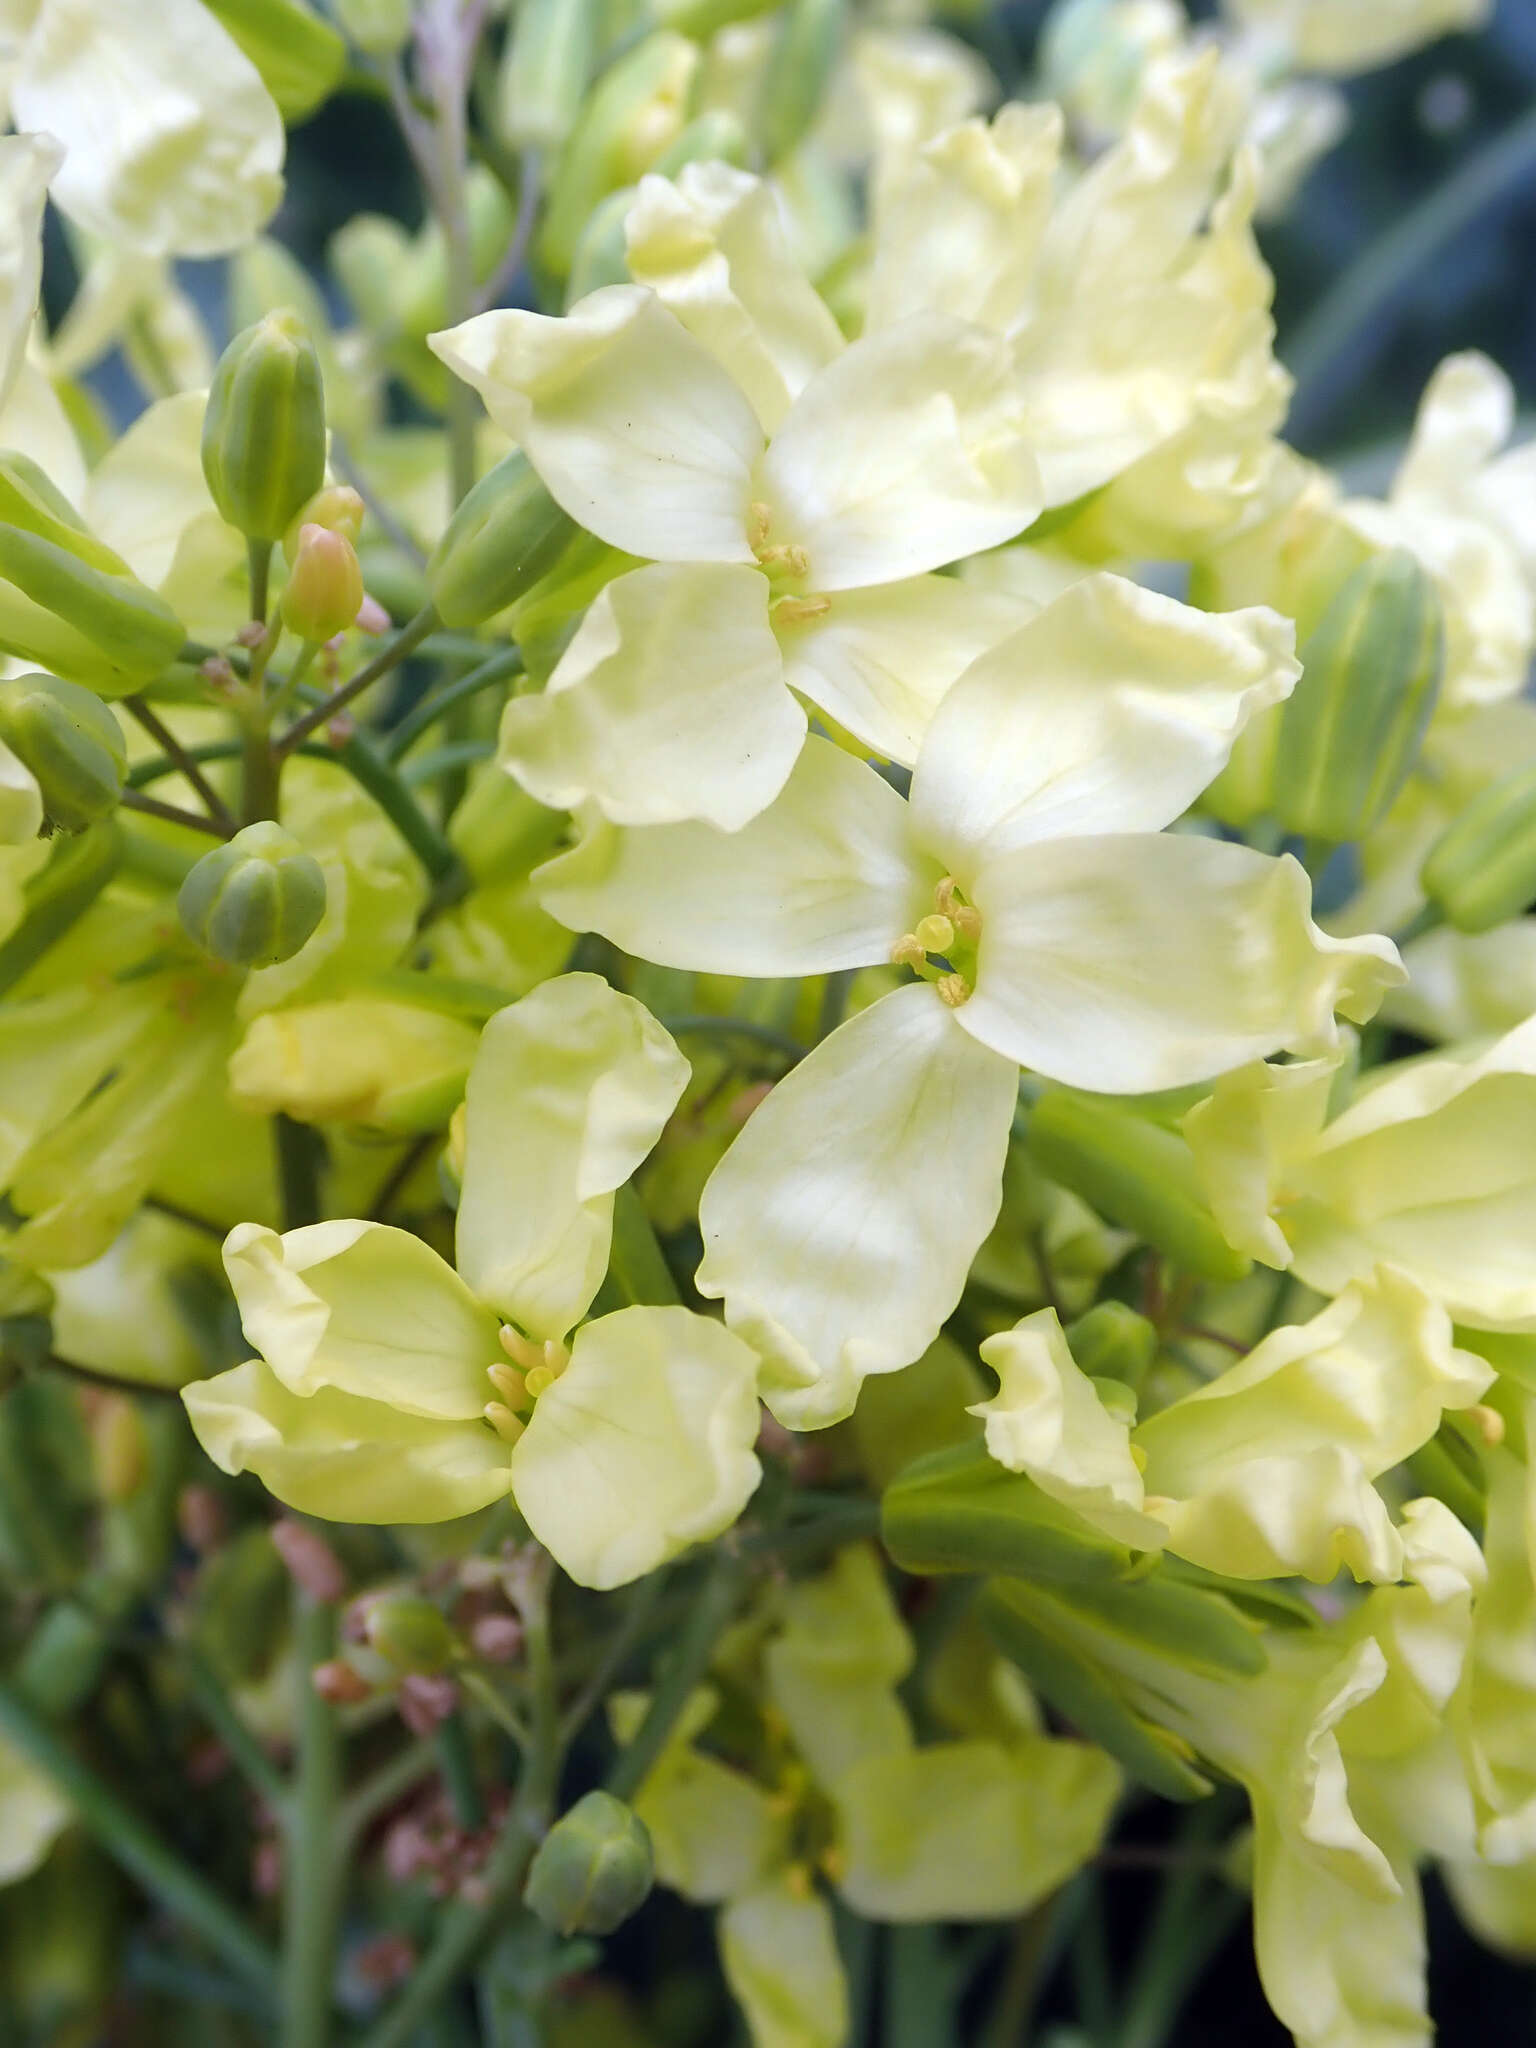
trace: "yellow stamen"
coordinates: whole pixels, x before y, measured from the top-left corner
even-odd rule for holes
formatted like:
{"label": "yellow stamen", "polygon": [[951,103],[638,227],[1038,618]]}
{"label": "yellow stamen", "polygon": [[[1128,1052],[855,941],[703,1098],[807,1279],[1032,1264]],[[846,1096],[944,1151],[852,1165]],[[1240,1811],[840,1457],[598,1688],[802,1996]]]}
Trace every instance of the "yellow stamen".
{"label": "yellow stamen", "polygon": [[941,976],[934,985],[942,1001],[949,1007],[957,1009],[969,1001],[973,992],[971,984],[960,974],[950,973]]}
{"label": "yellow stamen", "polygon": [[973,944],[979,939],[982,928],[982,915],[973,905],[957,905],[950,915],[956,933],[964,940]]}
{"label": "yellow stamen", "polygon": [[947,955],[955,943],[957,927],[950,917],[937,913],[926,915],[918,922],[913,935],[925,952]]}
{"label": "yellow stamen", "polygon": [[496,1390],[510,1406],[515,1408],[524,1405],[527,1399],[526,1377],[522,1370],[497,1363],[487,1367],[487,1375]]}
{"label": "yellow stamen", "polygon": [[755,501],[749,506],[747,528],[749,545],[756,554],[766,543],[771,527],[771,509],[765,502]]}
{"label": "yellow stamen", "polygon": [[485,1405],[483,1415],[499,1436],[510,1444],[515,1444],[524,1432],[526,1426],[504,1403],[492,1402]]}
{"label": "yellow stamen", "polygon": [[823,616],[831,610],[831,597],[819,595],[802,597],[788,596],[775,600],[770,609],[771,622],[780,626],[791,626]]}
{"label": "yellow stamen", "polygon": [[934,900],[939,914],[952,917],[956,908],[958,895],[957,884],[952,876],[945,876],[936,885],[934,891]]}
{"label": "yellow stamen", "polygon": [[1506,1434],[1505,1420],[1496,1410],[1480,1403],[1471,1406],[1465,1411],[1466,1417],[1476,1430],[1486,1445],[1494,1447],[1502,1443]]}
{"label": "yellow stamen", "polygon": [[914,934],[906,934],[892,946],[890,957],[892,964],[909,967],[915,970],[921,969],[926,960],[925,950],[920,941]]}
{"label": "yellow stamen", "polygon": [[558,1375],[546,1365],[539,1365],[526,1374],[526,1390],[529,1397],[535,1400],[553,1384]]}
{"label": "yellow stamen", "polygon": [[544,1362],[543,1346],[524,1336],[511,1325],[503,1325],[499,1333],[501,1345],[515,1365],[525,1372]]}

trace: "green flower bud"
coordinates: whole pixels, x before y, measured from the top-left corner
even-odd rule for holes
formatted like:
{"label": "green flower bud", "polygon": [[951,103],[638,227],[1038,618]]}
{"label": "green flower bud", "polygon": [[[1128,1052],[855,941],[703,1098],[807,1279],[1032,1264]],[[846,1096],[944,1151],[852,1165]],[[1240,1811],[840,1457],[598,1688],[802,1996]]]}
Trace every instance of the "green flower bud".
{"label": "green flower bud", "polygon": [[578,1933],[605,1935],[615,1930],[639,1908],[651,1889],[654,1869],[650,1837],[643,1823],[629,1807],[604,1790],[593,1790],[580,1799],[550,1830],[531,1863],[523,1900],[546,1926],[567,1936]]}
{"label": "green flower bud", "polygon": [[392,1593],[371,1602],[366,1610],[365,1627],[369,1646],[395,1668],[406,1673],[433,1674],[445,1670],[454,1659],[459,1646],[455,1633],[439,1609],[429,1599],[419,1596]]}
{"label": "green flower bud", "polygon": [[704,41],[724,27],[763,15],[779,4],[779,0],[656,0],[652,10],[662,26]]}
{"label": "green flower bud", "polygon": [[325,486],[310,498],[285,531],[282,542],[283,553],[290,566],[296,560],[304,527],[313,525],[344,536],[355,548],[359,540],[365,515],[365,506],[359,493],[345,485]]}
{"label": "green flower bud", "polygon": [[1475,797],[1434,843],[1421,869],[1420,882],[1426,896],[1452,926],[1468,933],[1481,933],[1521,915],[1536,899],[1536,768],[1523,768],[1498,781]]}
{"label": "green flower bud", "polygon": [[845,0],[792,0],[765,70],[758,122],[764,158],[770,166],[789,153],[805,136],[821,109],[842,46],[847,8]]}
{"label": "green flower bud", "polygon": [[594,0],[521,0],[508,36],[498,82],[498,125],[501,138],[510,148],[555,150],[565,142],[579,114],[594,58],[597,8]]}
{"label": "green flower bud", "polygon": [[223,519],[249,538],[275,542],[324,481],[325,413],[322,374],[314,346],[297,315],[284,310],[271,313],[233,338],[215,369],[204,420],[201,457],[210,492]]}
{"label": "green flower bud", "polygon": [[1249,1261],[1228,1245],[1201,1194],[1193,1157],[1181,1135],[1118,1103],[1063,1088],[1047,1088],[1029,1114],[1029,1151],[1043,1172],[1082,1198],[1101,1215],[1142,1238],[1191,1275],[1217,1282],[1239,1280],[1249,1269]]}
{"label": "green flower bud", "polygon": [[123,734],[112,712],[93,692],[79,685],[35,672],[0,682],[0,737],[35,778],[42,798],[46,827],[76,834],[117,807],[127,769],[127,754]]}
{"label": "green flower bud", "polygon": [[362,572],[354,546],[345,533],[307,522],[300,530],[298,549],[280,600],[281,617],[286,628],[307,642],[326,642],[355,622],[364,594]]}
{"label": "green flower bud", "polygon": [[275,822],[261,821],[243,828],[225,845],[199,859],[183,882],[178,897],[178,911],[187,934],[208,953],[231,964],[250,967],[270,965],[291,958],[315,931],[325,910],[326,886],[321,864],[288,832]]}
{"label": "green flower bud", "polygon": [[360,50],[369,55],[384,57],[396,55],[408,41],[412,28],[412,0],[332,0],[333,11],[343,31]]}
{"label": "green flower bud", "polygon": [[467,494],[454,513],[427,565],[427,585],[443,623],[456,628],[477,625],[523,596],[553,566],[577,530],[575,523],[556,503],[521,452],[515,452],[505,458]]}
{"label": "green flower bud", "polygon": [[[610,194],[596,207],[575,251],[566,290],[567,307],[602,285],[631,282],[627,263],[625,224],[636,197],[636,188],[630,184]],[[658,174],[673,177],[689,162],[721,161],[744,166],[748,152],[748,136],[739,118],[726,109],[711,109],[690,122],[652,167]]]}
{"label": "green flower bud", "polygon": [[134,690],[174,661],[186,639],[184,628],[164,600],[141,583],[120,557],[98,540],[35,462],[13,451],[0,452],[0,650],[68,674],[109,694]]}
{"label": "green flower bud", "polygon": [[1369,560],[1346,580],[1301,649],[1304,673],[1281,713],[1272,767],[1272,813],[1287,830],[1333,843],[1359,839],[1380,821],[1411,770],[1439,693],[1444,664],[1444,614],[1434,585],[1411,554],[1399,548]]}
{"label": "green flower bud", "polygon": [[301,121],[314,112],[335,89],[346,66],[346,47],[340,35],[301,0],[203,0],[254,65],[287,122]]}
{"label": "green flower bud", "polygon": [[1118,1300],[1103,1300],[1067,1326],[1064,1333],[1075,1361],[1089,1377],[1111,1379],[1138,1391],[1160,1348],[1157,1330],[1149,1320]]}

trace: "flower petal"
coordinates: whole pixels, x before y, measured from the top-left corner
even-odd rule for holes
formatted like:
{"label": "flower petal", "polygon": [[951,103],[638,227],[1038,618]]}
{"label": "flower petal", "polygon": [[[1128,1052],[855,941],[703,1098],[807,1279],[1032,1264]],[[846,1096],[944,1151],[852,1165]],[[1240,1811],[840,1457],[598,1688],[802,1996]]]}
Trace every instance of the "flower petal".
{"label": "flower petal", "polygon": [[279,1234],[257,1223],[240,1224],[225,1239],[224,1262],[246,1335],[290,1394],[308,1397],[327,1387],[417,1417],[462,1421],[479,1417],[491,1393],[485,1369],[501,1357],[496,1320],[441,1257],[411,1232],[368,1221],[336,1220]]}
{"label": "flower petal", "polygon": [[0,406],[4,405],[19,372],[38,307],[42,267],[42,224],[49,184],[63,161],[64,151],[51,135],[7,135],[0,139]]}
{"label": "flower petal", "polygon": [[254,235],[282,197],[283,122],[254,65],[199,0],[156,0],[155,6],[125,10],[118,0],[41,0],[10,93],[15,123],[56,136],[67,152],[51,191],[60,208],[89,232],[148,254],[211,256],[236,248]]}
{"label": "flower petal", "polygon": [[851,1545],[836,1554],[829,1568],[788,1588],[784,1595],[784,1627],[763,1653],[768,1699],[782,1718],[796,1754],[819,1786],[830,1790],[859,1759],[911,1750],[912,1725],[896,1689],[912,1668],[914,1655],[911,1639],[896,1610],[882,1562],[869,1545]]}
{"label": "flower petal", "polygon": [[789,1872],[729,1901],[719,1918],[718,1935],[724,1974],[731,1991],[746,2016],[754,2048],[843,2048],[849,2028],[847,1989],[829,1904],[814,1891],[793,1883]]}
{"label": "flower petal", "polygon": [[596,930],[629,952],[664,966],[750,976],[806,975],[880,963],[926,908],[941,869],[910,849],[906,804],[874,770],[823,739],[808,739],[781,793],[766,810],[729,835],[697,822],[641,829],[609,828],[594,818],[578,846],[535,871],[543,907],[573,930]]}
{"label": "flower petal", "polygon": [[768,580],[756,570],[733,565],[660,564],[621,575],[599,593],[542,693],[512,698],[502,718],[499,760],[533,796],[556,810],[590,802],[615,825],[648,826],[698,819],[722,831],[733,831],[763,810],[783,787],[806,735],[806,717],[785,685],[783,660],[768,621]]}
{"label": "flower petal", "polygon": [[688,1082],[689,1064],[643,1005],[591,974],[570,974],[545,982],[487,1023],[466,1088],[465,1151],[457,1226],[458,1268],[475,1295],[536,1339],[562,1339],[589,1306],[609,1262],[614,1194],[650,1152]]}
{"label": "flower petal", "polygon": [[1329,1046],[1337,1041],[1336,1007],[1358,1021],[1370,1016],[1384,988],[1403,978],[1395,949],[1386,939],[1332,940],[1309,916],[1310,886],[1300,864],[1190,835],[1127,834],[1115,837],[1064,839],[1024,848],[983,866],[973,892],[984,921],[976,993],[955,1016],[980,1041],[1053,1079],[1101,1093],[1138,1093],[1185,1085],[1283,1047]]}
{"label": "flower petal", "polygon": [[731,377],[650,291],[634,286],[610,286],[591,293],[562,318],[513,309],[487,313],[428,339],[436,355],[481,394],[495,423],[521,445],[550,491],[571,517],[609,544],[649,560],[751,563],[746,527],[751,477],[764,440],[750,405]]}
{"label": "flower petal", "polygon": [[1046,1494],[1070,1507],[1115,1541],[1146,1551],[1162,1548],[1163,1528],[1143,1509],[1144,1481],[1132,1455],[1128,1425],[1106,1410],[1093,1383],[1074,1361],[1055,1310],[1047,1308],[982,1342],[980,1355],[999,1377],[999,1392],[967,1411],[985,1419],[988,1454],[1009,1470],[1027,1474]]}
{"label": "flower petal", "polygon": [[1013,1065],[971,1042],[930,987],[900,988],[846,1022],[780,1083],[757,1109],[707,1183],[699,1207],[705,1254],[695,1281],[702,1295],[724,1298],[727,1320],[763,1355],[763,1395],[778,1418],[792,1428],[820,1428],[852,1412],[863,1377],[908,1365],[925,1351],[959,1298],[971,1260],[996,1217],[1017,1085]]}
{"label": "flower petal", "polygon": [[764,430],[771,433],[814,372],[843,351],[844,341],[835,318],[791,256],[775,187],[722,161],[685,164],[674,181],[654,174],[643,177],[624,223],[628,266],[636,282],[649,287],[730,374],[751,401]]}
{"label": "flower petal", "polygon": [[925,314],[860,339],[809,382],[774,436],[759,468],[761,495],[771,509],[773,538],[807,550],[809,589],[831,593],[911,577],[1016,537],[1036,518],[1042,503],[1035,461],[1019,427],[1011,353],[999,336],[942,315]]}
{"label": "flower petal", "polygon": [[908,765],[914,762],[933,713],[954,681],[976,657],[995,645],[1030,615],[1031,607],[1021,599],[977,589],[949,576],[929,575],[836,595],[823,615],[796,621],[790,609],[773,615],[788,683],[881,757]]}
{"label": "flower petal", "polygon": [[942,701],[926,738],[911,788],[915,828],[957,868],[1061,836],[1156,830],[1180,816],[1220,770],[1237,736],[1254,713],[1288,695],[1299,675],[1292,623],[1264,607],[1223,615],[1206,614],[1109,574],[1080,581],[973,663]]}
{"label": "flower petal", "polygon": [[567,1573],[581,1584],[603,1591],[638,1579],[694,1543],[715,1538],[733,1523],[760,1480],[761,1469],[752,1448],[759,1429],[755,1354],[721,1325],[681,1307],[633,1306],[600,1318],[578,1331],[568,1366],[537,1399],[529,1426],[512,1450],[513,1490],[529,1527]]}
{"label": "flower petal", "polygon": [[392,1405],[325,1388],[306,1398],[295,1394],[261,1361],[253,1360],[181,1390],[196,1437],[215,1464],[231,1474],[252,1470],[278,1499],[299,1512],[330,1520],[360,1523],[422,1523],[456,1519],[505,1496],[511,1485],[508,1446],[483,1422],[430,1420]]}

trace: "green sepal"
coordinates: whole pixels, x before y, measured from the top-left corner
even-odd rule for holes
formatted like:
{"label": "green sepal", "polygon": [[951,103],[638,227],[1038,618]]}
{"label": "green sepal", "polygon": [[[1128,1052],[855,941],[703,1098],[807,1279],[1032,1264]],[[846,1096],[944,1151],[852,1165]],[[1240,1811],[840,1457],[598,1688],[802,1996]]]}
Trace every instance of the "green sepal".
{"label": "green sepal", "polygon": [[526,595],[553,568],[578,530],[573,519],[556,503],[522,452],[510,453],[469,491],[451,518],[428,562],[426,576],[430,597],[445,625],[455,628],[476,626]]}
{"label": "green sepal", "polygon": [[197,861],[178,891],[178,908],[185,931],[204,951],[235,966],[265,966],[291,958],[315,931],[326,908],[326,883],[320,863],[284,828],[267,820],[243,828],[228,842]]}
{"label": "green sepal", "polygon": [[346,68],[346,46],[341,36],[300,0],[203,0],[256,68],[286,121],[299,122],[311,115],[336,89]]}
{"label": "green sepal", "polygon": [[758,112],[758,131],[764,159],[771,167],[786,155],[805,137],[822,108],[843,45],[847,13],[846,0],[791,0],[765,69]]}
{"label": "green sepal", "polygon": [[1419,880],[1426,896],[1451,925],[1473,935],[1508,922],[1522,914],[1536,898],[1536,767],[1519,769],[1478,794],[1437,839],[1424,862]]}
{"label": "green sepal", "polygon": [[1129,1548],[1105,1538],[1023,1475],[1009,1472],[989,1456],[984,1444],[971,1442],[931,1453],[909,1465],[883,1492],[881,1510],[882,1537],[887,1551],[901,1568],[918,1575],[953,1573],[1006,1573],[1065,1584],[1096,1584],[1133,1575],[1139,1569]]}
{"label": "green sepal", "polygon": [[1228,1244],[1202,1195],[1192,1153],[1181,1135],[1114,1101],[1053,1086],[1043,1092],[1029,1113],[1028,1141],[1031,1154],[1044,1174],[1079,1196],[1104,1218],[1134,1233],[1184,1271],[1207,1281],[1229,1283],[1247,1276],[1252,1263]]}

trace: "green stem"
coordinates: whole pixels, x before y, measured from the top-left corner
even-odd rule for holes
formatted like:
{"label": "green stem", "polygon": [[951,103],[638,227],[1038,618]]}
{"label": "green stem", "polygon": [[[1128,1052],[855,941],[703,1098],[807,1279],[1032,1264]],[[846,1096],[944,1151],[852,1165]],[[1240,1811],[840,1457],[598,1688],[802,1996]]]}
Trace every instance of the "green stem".
{"label": "green stem", "polygon": [[641,1725],[608,1774],[607,1789],[617,1798],[631,1802],[662,1753],[690,1696],[706,1675],[718,1640],[739,1607],[747,1570],[738,1558],[722,1552],[713,1564],[677,1646],[652,1695]]}
{"label": "green stem", "polygon": [[236,1711],[215,1671],[194,1643],[184,1639],[175,1643],[176,1656],[195,1704],[217,1736],[225,1751],[261,1798],[276,1814],[283,1811],[288,1793],[284,1779]]}
{"label": "green stem", "polygon": [[287,1231],[317,1222],[322,1218],[318,1181],[318,1138],[312,1129],[279,1112],[273,1119],[282,1225]]}
{"label": "green stem", "polygon": [[758,1044],[783,1055],[792,1066],[806,1057],[807,1048],[791,1036],[767,1026],[743,1019],[687,1014],[658,1019],[673,1037],[696,1036],[712,1036],[733,1037]]}
{"label": "green stem", "polygon": [[[278,817],[280,761],[273,747],[268,723],[253,673],[251,698],[241,709],[240,718],[242,742],[241,817],[243,825]],[[140,808],[151,800],[138,799]]]}
{"label": "green stem", "polygon": [[650,1573],[634,1589],[618,1626],[609,1631],[598,1659],[580,1691],[566,1711],[561,1727],[561,1742],[568,1744],[579,1734],[603,1700],[611,1684],[651,1623],[667,1578],[665,1569]]}
{"label": "green stem", "polygon": [[233,834],[234,824],[226,826],[212,817],[146,796],[132,787],[123,789],[120,800],[124,808],[180,825],[226,842]]}
{"label": "green stem", "polygon": [[252,538],[247,541],[250,602],[250,619],[265,623],[268,609],[271,559],[275,543]]}
{"label": "green stem", "polygon": [[337,1921],[344,1864],[338,1850],[336,1823],[341,1772],[340,1734],[334,1711],[312,1684],[311,1671],[331,1653],[334,1627],[333,1610],[296,1590],[294,1630],[298,1764],[284,1844],[284,1930],[282,1996],[284,2048],[325,2048],[329,2039]]}
{"label": "green stem", "polygon": [[494,1684],[483,1672],[468,1667],[459,1673],[459,1684],[482,1708],[505,1734],[522,1750],[527,1750],[531,1741],[530,1731]]}
{"label": "green stem", "polygon": [[1434,259],[1484,213],[1513,200],[1536,166],[1536,113],[1535,109],[1518,118],[1372,244],[1316,306],[1282,352],[1297,381],[1288,428],[1290,436],[1304,444],[1319,434],[1351,387],[1351,372],[1358,378],[1394,337],[1394,323],[1386,317],[1390,309],[1433,267]]}
{"label": "green stem", "polygon": [[439,622],[435,608],[429,603],[412,618],[386,647],[347,682],[301,716],[275,741],[275,752],[284,757],[312,733],[327,723],[364,691],[396,667],[430,635]]}
{"label": "green stem", "polygon": [[514,647],[501,650],[447,686],[427,696],[407,713],[383,742],[384,752],[391,761],[398,761],[422,734],[445,713],[468,701],[484,689],[523,672],[522,652]]}
{"label": "green stem", "polygon": [[410,790],[369,739],[359,732],[332,753],[334,757],[383,810],[441,893],[449,896],[467,880],[452,843],[420,806]]}
{"label": "green stem", "polygon": [[349,1849],[379,1816],[433,1772],[438,1766],[438,1753],[431,1742],[422,1740],[412,1744],[377,1769],[375,1773],[355,1789],[339,1809],[336,1830],[337,1840]]}
{"label": "green stem", "polygon": [[462,1713],[454,1712],[438,1725],[435,1738],[440,1770],[458,1825],[469,1830],[477,1830],[485,1825],[485,1811]]}
{"label": "green stem", "polygon": [[629,1304],[674,1305],[680,1301],[680,1294],[634,1182],[625,1182],[615,1193],[609,1275]]}
{"label": "green stem", "polygon": [[9,1687],[0,1685],[0,1733],[46,1776],[71,1803],[79,1821],[101,1848],[175,1919],[200,1936],[233,1974],[267,2000],[278,1960],[192,1866],[181,1859],[16,1697]]}
{"label": "green stem", "polygon": [[1394,943],[1401,949],[1419,937],[1439,927],[1444,921],[1444,912],[1436,905],[1427,901],[1393,937]]}
{"label": "green stem", "polygon": [[124,700],[124,707],[157,743],[203,802],[211,818],[232,835],[236,827],[234,816],[195,760],[172,731],[142,697],[130,696]]}

